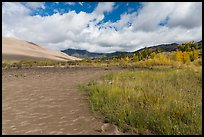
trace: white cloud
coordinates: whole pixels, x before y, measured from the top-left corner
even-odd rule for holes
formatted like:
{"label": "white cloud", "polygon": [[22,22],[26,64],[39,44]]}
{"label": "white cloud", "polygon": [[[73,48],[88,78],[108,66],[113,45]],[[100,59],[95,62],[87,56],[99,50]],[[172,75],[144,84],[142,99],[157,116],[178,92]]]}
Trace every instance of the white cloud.
{"label": "white cloud", "polygon": [[178,6],[175,6],[174,10],[170,15],[170,19],[168,25],[170,27],[174,27],[179,26],[187,28],[187,29],[190,28],[196,27],[202,25],[202,3],[196,2],[193,4],[189,2],[184,4],[183,3],[179,3]]}
{"label": "white cloud", "polygon": [[78,2],[82,7],[83,5],[83,3],[85,2]]}
{"label": "white cloud", "polygon": [[[167,22],[167,26],[170,27],[176,27],[181,26],[179,27],[184,27],[187,29],[193,27],[200,26],[202,23],[202,3],[196,2],[195,3],[189,2],[162,2],[149,2],[147,3],[143,3],[143,8],[138,12],[138,16],[134,16],[135,12],[126,16],[130,18],[127,20],[130,20],[133,24],[133,26],[134,30],[151,31],[157,30],[160,26],[159,27],[159,23],[166,19],[168,17],[169,17],[169,21]],[[133,15],[133,16],[130,15],[134,14]]]}
{"label": "white cloud", "polygon": [[45,9],[44,2],[25,2],[25,5],[30,8],[33,9],[35,9],[40,8]]}
{"label": "white cloud", "polygon": [[104,13],[105,12],[111,12],[113,9],[114,4],[116,3],[113,2],[99,2],[99,3],[95,10],[94,11],[95,13],[100,14]]}
{"label": "white cloud", "polygon": [[4,4],[2,6],[2,15],[5,16],[3,15],[7,16],[11,16],[11,15],[15,17],[15,16],[22,15],[26,15],[30,13],[32,11],[21,4],[22,3],[16,2],[15,3],[9,2],[4,2]]}
{"label": "white cloud", "polygon": [[75,5],[75,2],[65,2],[69,5]]}
{"label": "white cloud", "polygon": [[[70,11],[61,15],[56,11],[56,13],[50,16],[30,16],[32,9],[25,6],[20,3],[4,3],[2,6],[2,36],[12,36],[29,41],[35,42],[53,50],[61,50],[69,48],[87,49],[88,51],[97,52],[131,51],[133,51],[146,46],[150,46],[165,43],[170,43],[177,42],[179,43],[191,40],[197,41],[202,39],[202,3],[143,3],[143,8],[136,12],[130,14],[124,13],[117,22],[107,22],[97,26],[95,25],[104,18],[104,12],[111,12],[114,8],[115,3],[99,3],[98,5],[92,13]],[[169,19],[164,27],[159,25],[161,21],[165,20],[168,15]],[[113,26],[119,29],[117,31],[108,26]],[[128,22],[132,22],[132,26],[128,27]],[[88,23],[90,27],[87,27]],[[100,29],[99,27],[104,27]]]}

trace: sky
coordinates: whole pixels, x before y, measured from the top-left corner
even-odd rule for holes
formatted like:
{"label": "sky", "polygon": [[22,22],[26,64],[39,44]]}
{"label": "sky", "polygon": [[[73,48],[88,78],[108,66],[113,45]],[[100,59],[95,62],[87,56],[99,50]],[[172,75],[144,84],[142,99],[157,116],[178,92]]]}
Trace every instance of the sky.
{"label": "sky", "polygon": [[202,40],[202,2],[2,2],[2,37],[12,37],[36,43],[46,48],[53,50],[64,50],[69,48],[86,50],[92,52],[98,52],[109,53],[117,51],[135,51],[144,47],[147,47],[155,45],[171,43],[182,43],[188,41],[198,41]]}

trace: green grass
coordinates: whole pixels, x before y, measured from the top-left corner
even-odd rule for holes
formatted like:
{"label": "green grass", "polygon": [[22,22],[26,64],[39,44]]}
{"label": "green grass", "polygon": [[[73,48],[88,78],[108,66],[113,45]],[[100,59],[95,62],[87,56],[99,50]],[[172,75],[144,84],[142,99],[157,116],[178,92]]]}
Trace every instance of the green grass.
{"label": "green grass", "polygon": [[2,67],[3,69],[18,68],[29,68],[39,66],[52,66],[56,67],[63,66],[74,65],[78,65],[79,63],[79,61],[69,61],[65,62],[61,61],[55,61],[46,59],[44,60],[30,60],[14,61],[2,61]]}
{"label": "green grass", "polygon": [[77,85],[77,86],[79,92],[83,92],[87,91],[87,88],[85,84],[80,83],[80,84]]}
{"label": "green grass", "polygon": [[46,59],[44,60],[29,60],[13,61],[15,60],[11,61],[3,60],[2,63],[2,69],[19,68],[29,68],[39,66],[52,66],[56,67],[65,66],[65,67],[70,66],[106,66],[102,64],[104,63],[98,63],[98,64],[91,62],[91,60],[70,61],[55,61]]}
{"label": "green grass", "polygon": [[132,71],[128,70],[120,72],[111,73],[94,82],[90,82],[88,86],[90,99],[93,110],[99,112],[109,119],[109,121],[116,124],[125,131],[135,132],[141,134],[148,134],[151,132],[155,134],[172,134],[176,135],[181,134],[202,134],[202,67],[193,67],[195,68],[172,69],[166,69],[138,70]]}

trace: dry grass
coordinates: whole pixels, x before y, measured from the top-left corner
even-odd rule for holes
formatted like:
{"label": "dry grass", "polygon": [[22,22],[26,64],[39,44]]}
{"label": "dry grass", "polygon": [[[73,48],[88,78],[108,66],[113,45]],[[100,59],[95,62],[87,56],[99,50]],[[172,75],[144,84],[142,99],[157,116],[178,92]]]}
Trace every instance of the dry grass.
{"label": "dry grass", "polygon": [[88,87],[89,89],[90,101],[94,110],[100,112],[112,122],[116,124],[123,129],[142,134],[149,134],[150,132],[157,134],[202,134],[202,67],[197,67],[178,69],[171,69],[167,68],[163,69],[158,67],[151,70],[145,70],[127,71],[116,73],[112,73],[102,78],[98,81],[90,82]]}

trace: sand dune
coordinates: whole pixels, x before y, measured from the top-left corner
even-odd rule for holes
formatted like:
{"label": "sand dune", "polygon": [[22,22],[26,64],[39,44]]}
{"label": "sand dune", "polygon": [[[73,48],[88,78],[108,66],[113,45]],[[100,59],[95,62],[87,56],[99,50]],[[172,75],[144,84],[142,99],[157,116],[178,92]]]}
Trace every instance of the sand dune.
{"label": "sand dune", "polygon": [[35,59],[47,59],[59,61],[79,60],[81,59],[74,57],[73,57],[59,51],[55,51],[49,50],[38,45],[34,43],[21,40],[20,40],[13,38],[2,38],[2,54],[3,60],[18,60]]}

